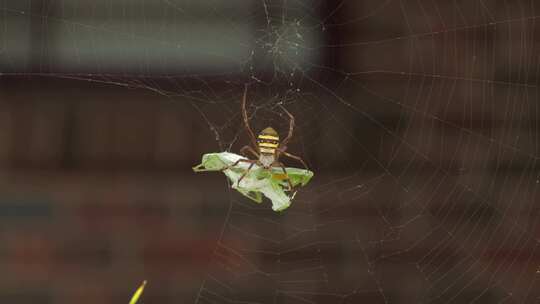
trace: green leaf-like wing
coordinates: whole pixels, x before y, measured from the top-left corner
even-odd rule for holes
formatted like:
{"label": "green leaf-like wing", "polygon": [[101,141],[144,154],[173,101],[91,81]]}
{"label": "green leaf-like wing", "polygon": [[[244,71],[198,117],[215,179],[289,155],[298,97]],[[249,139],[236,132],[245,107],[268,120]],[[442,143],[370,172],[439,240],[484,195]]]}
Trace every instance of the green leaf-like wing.
{"label": "green leaf-like wing", "polygon": [[241,162],[234,166],[225,170],[229,166],[235,163],[240,159],[246,159],[239,155],[227,152],[203,154],[202,163],[192,168],[195,172],[214,171],[223,171],[231,183],[231,187],[250,199],[258,203],[262,203],[262,194],[270,199],[273,205],[272,208],[276,211],[282,211],[290,206],[291,199],[283,190],[289,187],[287,179],[289,179],[293,187],[304,186],[308,183],[314,175],[312,171],[296,168],[285,167],[287,174],[285,175],[282,168],[273,168],[269,170],[254,165],[251,170],[247,173],[238,185],[238,180],[244,175],[250,164]]}

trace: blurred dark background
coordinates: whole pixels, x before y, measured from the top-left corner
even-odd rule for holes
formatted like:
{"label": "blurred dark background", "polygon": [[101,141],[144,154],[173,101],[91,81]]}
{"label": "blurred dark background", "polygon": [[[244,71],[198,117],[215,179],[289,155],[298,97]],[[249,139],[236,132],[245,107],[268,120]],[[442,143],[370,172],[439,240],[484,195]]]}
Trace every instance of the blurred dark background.
{"label": "blurred dark background", "polygon": [[[271,1],[193,1],[187,0],[119,1],[0,0],[0,264],[0,303],[125,303],[143,279],[149,282],[141,303],[536,303],[540,295],[537,271],[540,265],[538,223],[540,138],[538,28],[539,5],[534,0],[424,1],[329,1],[307,0]],[[267,200],[259,206],[230,190],[222,173],[194,174],[191,169],[204,153],[228,150],[236,152],[248,142],[239,111],[244,84],[249,84],[249,110],[255,130],[272,125],[285,135],[288,121],[277,105],[282,102],[296,117],[297,127],[289,151],[304,158],[316,175],[311,184],[300,191],[289,210],[273,213]]]}

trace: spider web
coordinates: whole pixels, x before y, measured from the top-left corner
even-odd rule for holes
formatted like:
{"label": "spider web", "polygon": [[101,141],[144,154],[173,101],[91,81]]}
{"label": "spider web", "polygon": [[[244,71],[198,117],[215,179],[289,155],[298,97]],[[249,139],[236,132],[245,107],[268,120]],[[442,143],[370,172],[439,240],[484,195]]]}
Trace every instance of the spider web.
{"label": "spider web", "polygon": [[[248,142],[239,111],[244,84],[249,84],[249,114],[255,131],[272,124],[284,135],[289,121],[278,105],[283,105],[296,116],[297,126],[289,151],[304,158],[315,173],[314,181],[298,193],[291,207],[282,213],[271,212],[268,201],[258,206],[230,190],[223,182],[212,202],[212,206],[227,206],[219,216],[223,223],[217,234],[212,262],[197,288],[189,293],[193,303],[532,303],[538,299],[538,239],[539,140],[538,82],[540,69],[537,40],[538,5],[531,1],[441,1],[437,0],[337,1],[300,0],[268,1],[134,1],[130,2],[105,0],[88,2],[45,1],[36,7],[34,1],[1,1],[1,64],[3,77],[48,77],[86,81],[149,90],[177,103],[188,103],[204,123],[205,133],[213,138],[215,150],[236,152]],[[28,42],[13,33],[27,32],[54,27],[58,35]],[[38,25],[26,26],[25,19]],[[298,165],[286,159],[288,166]]]}

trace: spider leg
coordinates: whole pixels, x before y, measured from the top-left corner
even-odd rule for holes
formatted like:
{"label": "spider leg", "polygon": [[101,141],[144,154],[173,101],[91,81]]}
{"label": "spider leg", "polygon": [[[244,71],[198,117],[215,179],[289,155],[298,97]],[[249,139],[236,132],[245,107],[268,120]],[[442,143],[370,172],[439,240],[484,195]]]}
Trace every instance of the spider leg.
{"label": "spider leg", "polygon": [[242,147],[240,151],[243,155],[247,157],[247,153],[245,152],[249,152],[253,154],[252,155],[256,157],[257,160],[259,157],[259,155],[251,146],[247,145],[243,147]]}
{"label": "spider leg", "polygon": [[242,101],[242,113],[244,124],[250,138],[252,144],[254,148],[258,150],[258,147],[256,137],[254,133],[249,124],[249,122],[246,109],[246,105],[247,95],[248,85],[246,84],[244,88],[244,91]]}
{"label": "spider leg", "polygon": [[308,167],[306,163],[305,163],[303,159],[298,156],[288,153],[282,150],[279,151],[279,152],[284,155],[288,157],[296,160],[302,163],[302,164],[305,168],[307,171]]}
{"label": "spider leg", "polygon": [[281,144],[284,148],[283,150],[286,150],[286,147],[291,138],[292,138],[295,125],[295,119],[293,115],[284,107],[281,105],[280,105],[284,112],[288,115],[290,120],[289,124],[289,128],[287,137],[283,140]]}
{"label": "spider leg", "polygon": [[291,191],[293,189],[293,185],[292,184],[285,168],[284,164],[280,162],[275,162],[271,165],[274,167],[280,167],[283,171],[284,173],[289,186],[289,189],[288,187],[287,191]]}
{"label": "spider leg", "polygon": [[239,186],[239,185],[242,180],[247,174],[250,171],[254,164],[255,164],[259,161],[252,161],[249,167],[248,168],[242,175],[239,179],[237,183],[238,188]]}
{"label": "spider leg", "polygon": [[258,161],[255,160],[245,159],[240,159],[238,160],[234,163],[223,168],[222,171],[229,169],[232,167],[234,167],[240,163],[243,162],[250,163],[252,164]]}

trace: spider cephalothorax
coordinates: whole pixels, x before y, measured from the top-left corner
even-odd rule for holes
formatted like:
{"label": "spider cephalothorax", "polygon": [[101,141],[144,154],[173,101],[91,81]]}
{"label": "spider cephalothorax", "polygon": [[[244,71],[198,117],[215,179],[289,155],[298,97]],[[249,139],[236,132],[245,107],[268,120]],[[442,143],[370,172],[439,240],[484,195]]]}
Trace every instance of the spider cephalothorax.
{"label": "spider cephalothorax", "polygon": [[242,102],[242,114],[245,127],[251,139],[251,146],[244,146],[240,152],[246,156],[246,152],[250,152],[257,158],[256,160],[246,159],[241,159],[223,169],[225,170],[236,165],[241,162],[251,163],[250,165],[238,181],[238,184],[252,168],[254,164],[256,164],[268,170],[269,170],[273,167],[280,167],[283,171],[289,185],[289,190],[292,190],[292,185],[283,164],[279,161],[279,157],[282,155],[295,159],[301,162],[307,170],[307,166],[303,160],[299,157],[286,152],[288,142],[292,138],[294,127],[294,116],[283,107],[284,112],[288,115],[290,119],[288,135],[281,143],[279,140],[279,135],[272,127],[268,127],[261,131],[259,135],[256,138],[250,126],[246,110],[247,88],[246,84],[244,91]]}

